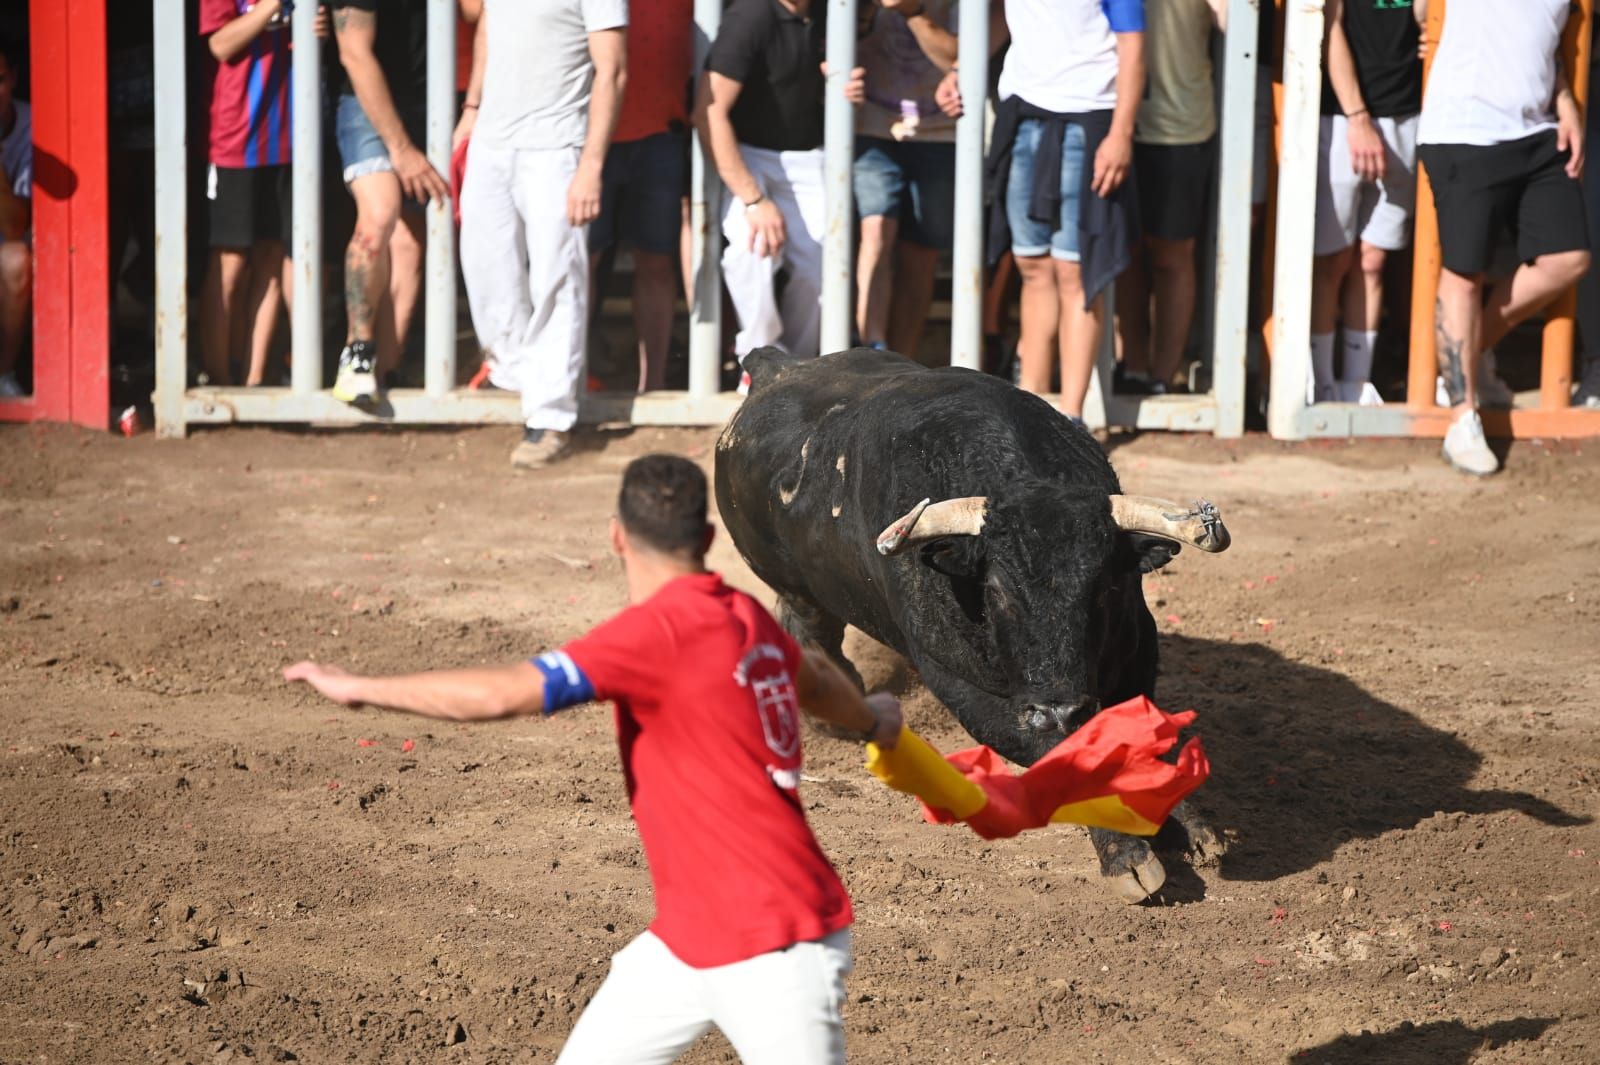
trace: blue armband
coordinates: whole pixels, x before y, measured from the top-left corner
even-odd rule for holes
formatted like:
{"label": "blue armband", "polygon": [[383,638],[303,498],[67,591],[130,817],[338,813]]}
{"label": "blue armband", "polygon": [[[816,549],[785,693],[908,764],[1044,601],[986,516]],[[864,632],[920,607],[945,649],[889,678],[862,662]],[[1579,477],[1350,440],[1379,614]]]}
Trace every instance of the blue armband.
{"label": "blue armband", "polygon": [[1143,0],[1101,0],[1101,6],[1113,33],[1143,32],[1145,28],[1144,7]]}
{"label": "blue armband", "polygon": [[544,690],[543,713],[550,714],[569,707],[592,701],[595,697],[595,686],[565,651],[554,651],[539,656],[531,662],[544,675]]}

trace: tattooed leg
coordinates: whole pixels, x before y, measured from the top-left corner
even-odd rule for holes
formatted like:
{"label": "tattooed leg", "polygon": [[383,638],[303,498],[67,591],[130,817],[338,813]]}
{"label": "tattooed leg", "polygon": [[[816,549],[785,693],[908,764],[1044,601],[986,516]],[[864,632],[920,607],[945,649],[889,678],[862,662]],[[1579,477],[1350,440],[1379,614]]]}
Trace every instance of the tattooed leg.
{"label": "tattooed leg", "polygon": [[1482,316],[1480,297],[1481,276],[1461,276],[1445,269],[1440,278],[1436,308],[1436,345],[1439,370],[1452,407],[1474,406],[1476,402],[1477,362],[1480,352],[1479,338]]}
{"label": "tattooed leg", "polygon": [[390,269],[389,242],[397,221],[400,207],[399,180],[391,173],[375,173],[358,178],[350,187],[357,206],[357,221],[346,251],[345,266],[345,293],[348,322],[348,340],[373,341],[376,335],[376,321],[382,299],[388,290]]}

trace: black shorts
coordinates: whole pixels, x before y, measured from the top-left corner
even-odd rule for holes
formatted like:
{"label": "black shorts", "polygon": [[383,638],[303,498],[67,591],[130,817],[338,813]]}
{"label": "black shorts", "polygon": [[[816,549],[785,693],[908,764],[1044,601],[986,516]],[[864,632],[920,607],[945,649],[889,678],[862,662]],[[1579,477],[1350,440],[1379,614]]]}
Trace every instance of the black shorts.
{"label": "black shorts", "polygon": [[278,240],[288,246],[292,239],[292,167],[285,165],[250,168],[226,168],[212,165],[208,171],[209,229],[209,244],[211,248],[248,249],[260,240]]}
{"label": "black shorts", "polygon": [[1160,145],[1135,143],[1134,152],[1142,230],[1146,235],[1163,240],[1179,241],[1197,238],[1204,228],[1211,203],[1213,165],[1215,156],[1215,137],[1205,142],[1189,145]]}
{"label": "black shorts", "polygon": [[1514,238],[1519,260],[1527,263],[1543,255],[1588,249],[1586,216],[1581,183],[1564,172],[1570,153],[1557,148],[1557,132],[1547,130],[1516,141],[1495,145],[1426,144],[1419,146],[1419,157],[1431,183],[1438,217],[1443,266],[1456,274],[1471,275],[1487,271],[1497,239],[1508,229]]}

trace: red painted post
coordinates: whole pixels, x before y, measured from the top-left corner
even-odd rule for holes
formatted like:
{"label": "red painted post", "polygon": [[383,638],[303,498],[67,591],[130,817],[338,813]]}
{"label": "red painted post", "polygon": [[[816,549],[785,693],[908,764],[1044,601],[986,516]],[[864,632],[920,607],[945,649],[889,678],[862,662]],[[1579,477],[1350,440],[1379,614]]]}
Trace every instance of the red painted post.
{"label": "red painted post", "polygon": [[70,418],[76,424],[107,431],[111,424],[109,385],[110,297],[108,250],[108,66],[105,0],[68,0],[67,24],[71,39],[71,68],[69,146],[77,181],[71,204],[72,347],[70,397]]}

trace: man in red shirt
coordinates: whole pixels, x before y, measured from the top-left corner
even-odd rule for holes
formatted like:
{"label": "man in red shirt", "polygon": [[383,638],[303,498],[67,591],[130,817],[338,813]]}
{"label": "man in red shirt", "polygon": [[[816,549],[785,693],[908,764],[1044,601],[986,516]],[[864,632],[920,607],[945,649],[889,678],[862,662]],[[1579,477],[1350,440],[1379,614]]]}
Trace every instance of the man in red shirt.
{"label": "man in red shirt", "polygon": [[614,957],[610,975],[580,1019],[559,1060],[566,1065],[671,1061],[715,1024],[747,1064],[844,1062],[843,979],[850,968],[851,901],[806,822],[798,791],[802,761],[799,713],[884,746],[893,746],[903,723],[897,700],[883,692],[865,698],[822,654],[801,650],[754,599],[730,588],[703,564],[713,531],[706,521],[706,481],[698,466],[677,456],[655,455],[635,460],[626,470],[609,538],[624,567],[631,607],[560,650],[507,667],[364,678],[306,661],[285,669],[285,679],[306,681],[335,702],[400,710],[448,720],[475,721],[555,711],[595,700],[613,701],[626,786],[653,881],[658,912],[650,927]]}
{"label": "man in red shirt", "polygon": [[212,59],[207,187],[211,260],[202,303],[203,365],[210,384],[224,386],[234,383],[233,356],[248,343],[249,362],[245,384],[261,385],[281,301],[289,299],[292,273],[285,251],[292,239],[290,55],[289,5],[278,0],[201,0],[198,26]]}

